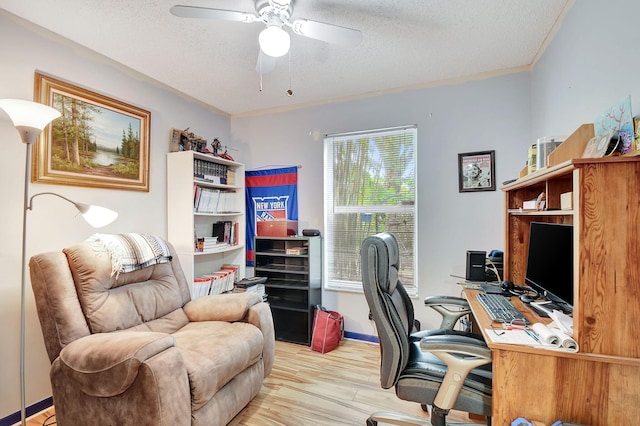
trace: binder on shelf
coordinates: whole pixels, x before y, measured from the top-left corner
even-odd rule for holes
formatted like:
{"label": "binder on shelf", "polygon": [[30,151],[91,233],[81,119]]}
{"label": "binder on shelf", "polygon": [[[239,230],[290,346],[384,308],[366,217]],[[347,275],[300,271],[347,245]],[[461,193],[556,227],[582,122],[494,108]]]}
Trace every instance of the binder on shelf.
{"label": "binder on shelf", "polygon": [[222,243],[230,245],[238,245],[238,233],[239,231],[237,222],[227,221],[213,222],[213,227],[212,236],[217,237],[219,243]]}
{"label": "binder on shelf", "polygon": [[212,236],[217,238],[217,240],[222,243],[225,243],[225,223],[227,222],[215,222],[212,224],[213,228]]}

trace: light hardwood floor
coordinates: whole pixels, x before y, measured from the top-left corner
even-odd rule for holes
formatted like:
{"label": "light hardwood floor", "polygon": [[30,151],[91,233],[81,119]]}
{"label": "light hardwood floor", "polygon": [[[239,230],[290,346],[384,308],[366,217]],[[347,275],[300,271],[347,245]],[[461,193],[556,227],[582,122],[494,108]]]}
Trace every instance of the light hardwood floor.
{"label": "light hardwood floor", "polygon": [[[253,401],[230,422],[231,426],[324,426],[365,425],[370,414],[377,411],[391,411],[428,418],[418,404],[401,400],[396,397],[393,389],[385,390],[379,386],[379,345],[345,339],[336,350],[326,354],[315,353],[307,346],[276,341],[276,359],[273,371],[265,381],[262,389]],[[54,409],[49,409],[29,419],[27,426],[53,425],[55,418],[44,422]],[[451,421],[462,421],[472,423],[466,413],[452,412],[447,419]]]}

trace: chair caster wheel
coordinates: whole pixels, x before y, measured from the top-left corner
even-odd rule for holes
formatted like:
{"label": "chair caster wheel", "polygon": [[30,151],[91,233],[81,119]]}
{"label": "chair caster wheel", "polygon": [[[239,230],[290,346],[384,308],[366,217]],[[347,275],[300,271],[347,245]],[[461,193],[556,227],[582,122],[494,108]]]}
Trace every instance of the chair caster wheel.
{"label": "chair caster wheel", "polygon": [[366,421],[366,425],[369,426],[377,426],[378,422],[370,418],[369,417]]}

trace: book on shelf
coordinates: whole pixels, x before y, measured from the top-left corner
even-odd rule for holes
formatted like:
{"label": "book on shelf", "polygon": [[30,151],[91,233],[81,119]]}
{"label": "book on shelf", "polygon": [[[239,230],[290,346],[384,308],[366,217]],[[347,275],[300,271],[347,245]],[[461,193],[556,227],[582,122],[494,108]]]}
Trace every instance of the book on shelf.
{"label": "book on shelf", "polygon": [[216,277],[218,281],[217,282],[215,288],[212,284],[211,293],[209,294],[221,294],[233,290],[234,286],[234,273],[231,271],[226,271],[220,270],[209,274],[213,277]]}
{"label": "book on shelf", "polygon": [[217,213],[232,213],[237,211],[235,208],[235,198],[236,192],[232,190],[224,190],[220,191],[218,204],[217,207]]}
{"label": "book on shelf", "polygon": [[219,242],[224,243],[230,245],[238,245],[238,232],[239,234],[238,222],[226,221],[220,221],[218,222],[214,222],[213,225],[212,236],[217,237]]}
{"label": "book on shelf", "polygon": [[233,213],[238,211],[235,208],[235,191],[228,191],[215,188],[201,187],[197,185],[194,185],[194,211],[197,213]]}
{"label": "book on shelf", "polygon": [[212,282],[211,278],[202,276],[194,278],[192,292],[192,300],[209,294]]}
{"label": "book on shelf", "polygon": [[228,270],[233,272],[234,274],[234,282],[238,282],[241,279],[239,271],[240,271],[240,265],[226,263],[222,265],[220,269],[223,270]]}
{"label": "book on shelf", "polygon": [[194,211],[200,213],[216,213],[218,210],[219,201],[220,197],[220,190],[215,188],[211,188],[201,187],[196,185],[194,197]]}
{"label": "book on shelf", "polygon": [[236,284],[233,289],[233,293],[253,293],[257,294],[262,297],[262,302],[267,302],[268,298],[266,291],[266,288],[264,282],[255,282],[248,286],[240,286]]}
{"label": "book on shelf", "polygon": [[194,174],[194,179],[203,182],[217,184],[225,184],[224,178],[218,177],[220,176],[215,176],[203,174]]}
{"label": "book on shelf", "polygon": [[202,160],[203,159],[194,159],[194,178],[204,181],[220,184],[227,184],[227,179],[228,169],[226,165],[214,162]]}
{"label": "book on shelf", "polygon": [[237,287],[239,286],[234,287],[233,292],[236,293],[255,293],[261,296],[265,296],[266,294],[265,285],[263,284],[255,284],[255,285],[248,287]]}
{"label": "book on shelf", "polygon": [[249,278],[244,278],[236,282],[235,285],[238,288],[244,288],[253,286],[259,284],[263,284],[267,281],[267,277],[251,277]]}
{"label": "book on shelf", "polygon": [[219,270],[214,272],[196,277],[193,282],[192,299],[209,295],[215,295],[230,292],[234,289],[234,279],[235,275],[234,271],[226,270]]}
{"label": "book on shelf", "polygon": [[226,243],[219,243],[217,237],[198,237],[196,239],[195,252],[214,252],[229,245]]}
{"label": "book on shelf", "polygon": [[227,182],[226,180],[227,185],[231,185],[231,186],[235,185],[235,170],[229,169],[227,169]]}

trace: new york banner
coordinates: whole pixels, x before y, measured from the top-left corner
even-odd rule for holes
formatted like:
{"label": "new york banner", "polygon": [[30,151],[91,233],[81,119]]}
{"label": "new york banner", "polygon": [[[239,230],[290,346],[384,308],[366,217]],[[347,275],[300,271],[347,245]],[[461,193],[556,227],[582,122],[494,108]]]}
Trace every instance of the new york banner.
{"label": "new york banner", "polygon": [[246,171],[245,175],[247,220],[246,221],[246,266],[255,266],[255,254],[254,239],[258,221],[281,220],[298,220],[297,192],[297,166],[277,169]]}

